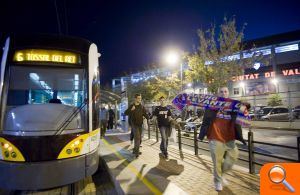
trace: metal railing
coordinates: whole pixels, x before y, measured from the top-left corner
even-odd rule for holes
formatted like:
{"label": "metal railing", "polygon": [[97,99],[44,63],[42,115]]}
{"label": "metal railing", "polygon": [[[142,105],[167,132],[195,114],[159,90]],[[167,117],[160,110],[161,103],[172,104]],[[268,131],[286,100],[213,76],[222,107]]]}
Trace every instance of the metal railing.
{"label": "metal railing", "polygon": [[[242,147],[238,145],[240,151],[247,153],[247,159],[239,157],[238,160],[248,163],[249,171],[251,174],[255,173],[255,165],[263,166],[264,164],[272,161],[263,160],[264,163],[259,162],[256,157],[260,155],[266,157],[273,159],[281,160],[284,162],[300,162],[300,137],[297,137],[297,147],[291,146],[283,145],[264,142],[256,141],[254,139],[254,135],[250,126],[248,134],[248,139],[244,139],[247,143],[247,147]],[[186,122],[181,122],[174,125],[177,133],[177,137],[178,149],[182,152],[182,145],[188,146],[194,148],[194,154],[199,156],[199,149],[206,151],[209,151],[209,148],[199,147],[199,142],[202,143],[208,144],[208,141],[204,140],[205,141],[198,141],[198,136],[197,127],[192,130],[193,138],[185,137],[187,136],[182,136],[183,131],[182,130]],[[295,159],[278,155],[264,153],[264,152],[255,151],[255,144],[270,146],[289,149],[296,150],[298,155],[298,159]],[[156,122],[148,125],[148,138],[154,137],[158,143],[160,137],[158,128]],[[186,139],[193,140],[193,145],[181,142],[183,137]],[[151,134],[151,130],[155,132],[155,135]]]}

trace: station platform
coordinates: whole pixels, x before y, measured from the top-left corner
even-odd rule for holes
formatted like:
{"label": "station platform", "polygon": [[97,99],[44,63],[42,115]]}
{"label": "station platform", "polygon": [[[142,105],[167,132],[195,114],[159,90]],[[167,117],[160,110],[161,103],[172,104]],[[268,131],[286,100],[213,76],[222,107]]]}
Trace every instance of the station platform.
{"label": "station platform", "polygon": [[192,151],[183,149],[181,153],[175,145],[170,145],[168,149],[169,157],[168,162],[161,156],[159,147],[160,143],[155,140],[149,139],[143,139],[142,146],[140,150],[142,153],[137,160],[132,153],[133,145],[129,140],[129,133],[119,129],[119,130],[109,130],[106,135],[101,141],[101,146],[100,154],[109,170],[110,175],[118,189],[120,194],[165,194],[169,195],[200,194],[240,194],[247,195],[259,194],[259,175],[248,174],[248,169],[235,165],[232,171],[228,173],[225,177],[229,182],[229,186],[223,186],[223,191],[219,192],[215,191],[213,183],[212,166],[212,162],[210,156],[201,155],[195,156]]}

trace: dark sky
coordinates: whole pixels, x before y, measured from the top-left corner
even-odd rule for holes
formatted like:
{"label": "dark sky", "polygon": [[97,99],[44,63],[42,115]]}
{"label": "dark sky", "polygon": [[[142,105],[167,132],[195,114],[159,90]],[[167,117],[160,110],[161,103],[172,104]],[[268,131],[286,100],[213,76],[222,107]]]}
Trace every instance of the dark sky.
{"label": "dark sky", "polygon": [[[280,1],[258,0],[247,1],[237,0],[126,0],[119,1],[113,0],[106,1],[98,0],[56,0],[61,26],[61,32],[68,35],[84,37],[96,43],[101,54],[100,62],[103,70],[101,79],[103,83],[107,83],[114,77],[120,76],[125,72],[132,72],[144,69],[147,65],[158,62],[164,47],[175,46],[185,51],[191,51],[198,45],[197,28],[207,29],[211,23],[221,24],[224,16],[235,15],[239,28],[243,23],[247,23],[245,31],[245,39],[249,40],[266,36],[300,29],[300,0],[284,0]],[[8,32],[27,32],[58,33],[57,17],[55,9],[55,0],[25,1],[1,0],[0,11],[0,32],[1,37]]]}

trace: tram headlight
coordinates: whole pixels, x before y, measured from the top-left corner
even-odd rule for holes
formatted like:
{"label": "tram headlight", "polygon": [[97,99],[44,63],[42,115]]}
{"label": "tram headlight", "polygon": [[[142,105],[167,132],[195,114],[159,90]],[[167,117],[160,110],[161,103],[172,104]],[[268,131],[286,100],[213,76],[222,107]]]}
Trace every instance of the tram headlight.
{"label": "tram headlight", "polygon": [[6,144],[5,142],[4,147],[6,150],[9,146],[9,144],[7,143]]}
{"label": "tram headlight", "polygon": [[77,147],[73,150],[77,153],[81,152],[80,151],[80,148]]}
{"label": "tram headlight", "polygon": [[70,155],[72,152],[72,150],[71,149],[67,149],[66,152],[66,153]]}
{"label": "tram headlight", "polygon": [[2,160],[9,161],[13,161],[24,162],[25,160],[25,159],[19,149],[13,144],[6,139],[2,137],[0,137],[0,153],[2,150],[2,155],[0,155],[0,159]]}
{"label": "tram headlight", "polygon": [[11,153],[12,158],[16,158],[17,156],[18,155],[14,152]]}
{"label": "tram headlight", "polygon": [[75,157],[85,154],[89,152],[89,146],[88,144],[90,133],[86,133],[86,134],[79,135],[67,144],[65,146],[60,152],[57,158],[58,159],[63,159]]}
{"label": "tram headlight", "polygon": [[9,152],[7,151],[5,151],[4,154],[7,159],[9,156]]}

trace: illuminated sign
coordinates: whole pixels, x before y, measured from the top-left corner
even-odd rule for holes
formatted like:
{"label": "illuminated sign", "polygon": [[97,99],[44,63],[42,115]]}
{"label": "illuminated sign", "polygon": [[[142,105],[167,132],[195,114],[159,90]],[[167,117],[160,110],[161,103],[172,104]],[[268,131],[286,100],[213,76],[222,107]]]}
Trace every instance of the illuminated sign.
{"label": "illuminated sign", "polygon": [[20,62],[50,62],[61,63],[76,64],[80,64],[80,60],[79,55],[71,52],[60,51],[56,50],[52,50],[32,49],[28,49],[26,50],[20,50],[15,52],[13,59],[13,61]]}
{"label": "illuminated sign", "polygon": [[[242,75],[238,76],[232,77],[232,81],[236,81],[251,80],[257,79],[261,76],[263,76],[265,78],[274,78],[275,76],[275,72],[273,71],[269,72],[266,72],[261,75],[259,73],[251,74]],[[294,68],[296,69],[286,69],[281,71],[282,75],[285,76],[291,76],[300,75],[300,69],[298,68]]]}

